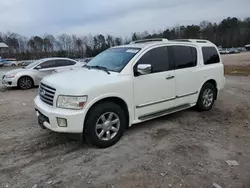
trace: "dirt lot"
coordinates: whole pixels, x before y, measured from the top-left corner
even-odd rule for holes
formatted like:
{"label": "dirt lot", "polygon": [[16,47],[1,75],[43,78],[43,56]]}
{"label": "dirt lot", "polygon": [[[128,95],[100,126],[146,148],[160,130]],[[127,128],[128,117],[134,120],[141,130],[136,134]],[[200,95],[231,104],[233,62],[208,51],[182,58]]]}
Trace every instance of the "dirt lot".
{"label": "dirt lot", "polygon": [[224,55],[222,56],[225,67],[225,73],[229,75],[242,75],[249,76],[250,74],[250,54],[249,52],[245,52],[243,53],[238,54],[234,54]]}
{"label": "dirt lot", "polygon": [[222,55],[224,64],[228,66],[230,65],[233,66],[250,66],[250,52],[243,52],[245,53],[235,54]]}
{"label": "dirt lot", "polygon": [[[177,113],[134,126],[127,130],[121,141],[111,148],[103,149],[96,149],[92,147],[70,139],[65,135],[54,133],[47,130],[43,130],[37,125],[37,121],[33,107],[33,100],[38,89],[24,91],[13,89],[0,91],[0,187],[36,187],[67,187],[86,188],[90,187],[117,188],[143,188],[187,187],[191,188],[212,187],[214,181],[222,187],[245,188],[250,188],[250,77],[239,77],[227,76],[226,88],[221,92],[212,111],[199,113],[192,109]],[[237,166],[229,166],[225,160],[235,160],[240,164]]]}

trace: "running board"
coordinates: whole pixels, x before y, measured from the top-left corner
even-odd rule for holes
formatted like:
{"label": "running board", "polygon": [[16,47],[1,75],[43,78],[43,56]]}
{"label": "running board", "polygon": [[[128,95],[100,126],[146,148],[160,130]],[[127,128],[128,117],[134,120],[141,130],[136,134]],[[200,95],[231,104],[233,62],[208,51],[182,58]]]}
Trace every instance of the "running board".
{"label": "running board", "polygon": [[173,113],[179,111],[190,108],[193,106],[189,104],[184,104],[186,105],[183,105],[176,107],[165,110],[150,114],[142,116],[141,115],[138,119],[142,121],[148,120],[151,119],[162,116]]}

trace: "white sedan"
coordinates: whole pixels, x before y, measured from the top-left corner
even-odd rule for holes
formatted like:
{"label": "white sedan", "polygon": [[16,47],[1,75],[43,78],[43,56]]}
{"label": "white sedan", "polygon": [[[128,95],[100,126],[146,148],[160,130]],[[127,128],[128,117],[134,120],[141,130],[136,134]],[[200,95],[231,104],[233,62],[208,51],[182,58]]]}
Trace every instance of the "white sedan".
{"label": "white sedan", "polygon": [[39,85],[40,82],[42,78],[48,75],[53,73],[62,72],[70,70],[77,68],[82,68],[83,64],[77,61],[67,58],[44,58],[46,59],[41,59],[34,62],[24,67],[19,69],[15,69],[5,73],[3,76],[2,81],[3,85],[7,87],[18,87],[25,90],[33,87]]}

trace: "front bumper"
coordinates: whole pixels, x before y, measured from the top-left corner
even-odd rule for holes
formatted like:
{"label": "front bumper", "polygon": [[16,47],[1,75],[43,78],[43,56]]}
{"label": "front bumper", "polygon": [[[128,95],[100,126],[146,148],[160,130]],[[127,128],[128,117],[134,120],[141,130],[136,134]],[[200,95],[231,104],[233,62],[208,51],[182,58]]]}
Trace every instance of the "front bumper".
{"label": "front bumper", "polygon": [[[34,100],[35,105],[35,109],[38,111],[37,116],[39,115],[39,112],[43,115],[47,117],[49,120],[49,122],[45,121],[43,122],[43,126],[55,132],[68,133],[82,133],[84,124],[84,119],[86,114],[85,110],[73,110],[56,108],[55,106],[50,106],[44,103],[40,100],[39,96],[37,96]],[[67,127],[59,127],[57,122],[57,118],[63,118],[67,120]]]}
{"label": "front bumper", "polygon": [[15,78],[8,78],[4,77],[3,79],[2,77],[2,84],[6,87],[17,87],[17,79]]}

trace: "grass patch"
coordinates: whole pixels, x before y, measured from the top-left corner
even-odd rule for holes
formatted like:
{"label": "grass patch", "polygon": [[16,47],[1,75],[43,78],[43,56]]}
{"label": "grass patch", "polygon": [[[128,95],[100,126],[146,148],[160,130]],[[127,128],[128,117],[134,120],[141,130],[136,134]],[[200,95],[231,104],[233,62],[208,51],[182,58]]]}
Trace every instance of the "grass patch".
{"label": "grass patch", "polygon": [[225,75],[229,75],[240,76],[250,76],[250,66],[225,66],[224,69]]}

